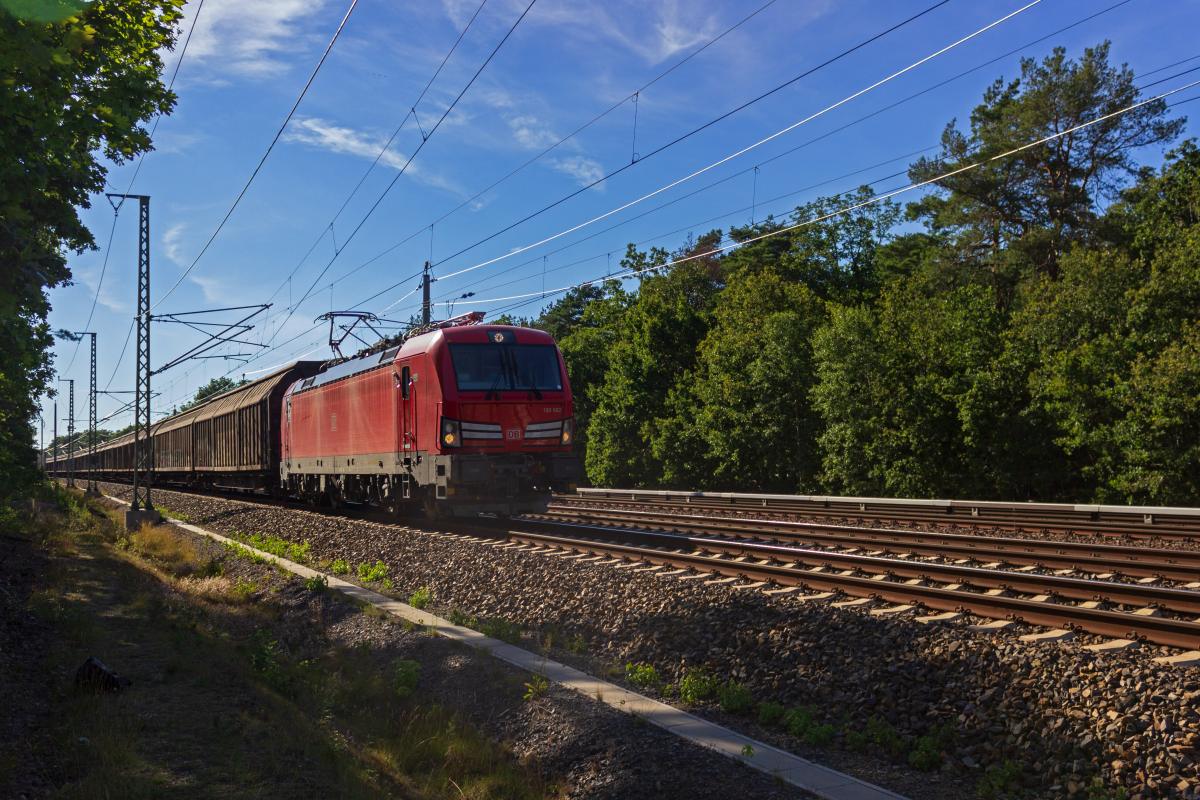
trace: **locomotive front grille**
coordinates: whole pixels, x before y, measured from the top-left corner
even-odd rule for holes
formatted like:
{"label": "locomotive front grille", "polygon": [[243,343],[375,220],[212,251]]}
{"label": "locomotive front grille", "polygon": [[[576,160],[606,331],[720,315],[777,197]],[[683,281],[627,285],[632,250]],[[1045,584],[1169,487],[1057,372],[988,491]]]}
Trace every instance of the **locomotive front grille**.
{"label": "locomotive front grille", "polygon": [[561,437],[562,431],[562,420],[548,422],[532,423],[526,427],[524,435],[526,439],[557,439]]}
{"label": "locomotive front grille", "polygon": [[498,440],[503,438],[500,424],[465,422],[460,422],[461,426],[462,437],[464,440],[471,439],[483,439]]}

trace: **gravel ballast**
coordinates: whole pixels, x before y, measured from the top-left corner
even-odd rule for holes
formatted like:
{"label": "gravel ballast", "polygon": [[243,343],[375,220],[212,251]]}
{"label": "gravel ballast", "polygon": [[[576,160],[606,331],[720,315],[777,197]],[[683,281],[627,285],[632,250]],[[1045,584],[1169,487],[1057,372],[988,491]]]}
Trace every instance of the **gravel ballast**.
{"label": "gravel ballast", "polygon": [[[858,776],[915,797],[973,796],[980,780],[1040,797],[1115,797],[1122,786],[1131,798],[1200,797],[1197,755],[1200,750],[1200,669],[1156,666],[1142,650],[1092,654],[1076,643],[1021,644],[1012,635],[979,633],[952,626],[924,626],[907,619],[873,617],[860,611],[731,588],[503,549],[490,544],[348,518],[250,502],[160,491],[156,499],[195,523],[230,535],[262,533],[310,543],[316,561],[385,562],[397,597],[428,586],[436,609],[507,620],[531,631],[583,638],[587,651],[576,658],[593,671],[631,661],[651,663],[668,680],[677,681],[687,667],[702,667],[718,677],[744,682],[758,699],[815,707],[837,731],[833,747],[815,749],[781,733],[761,729],[750,719],[710,714],[721,721]],[[906,737],[921,737],[941,729],[945,761],[939,771],[926,775],[890,761],[876,747],[864,756],[846,751],[847,735],[866,730],[870,719]],[[121,497],[128,487],[108,484],[106,491]]]}

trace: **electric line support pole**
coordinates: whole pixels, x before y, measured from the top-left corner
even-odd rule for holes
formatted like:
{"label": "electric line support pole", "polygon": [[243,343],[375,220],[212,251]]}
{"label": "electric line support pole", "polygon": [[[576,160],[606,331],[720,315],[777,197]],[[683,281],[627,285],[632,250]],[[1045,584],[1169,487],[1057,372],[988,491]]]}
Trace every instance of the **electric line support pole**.
{"label": "electric line support pole", "polygon": [[135,376],[135,434],[133,476],[133,489],[130,508],[126,514],[126,526],[128,530],[136,530],[144,523],[156,524],[161,521],[161,516],[152,506],[151,491],[153,472],[153,460],[151,430],[151,416],[150,313],[150,262],[149,195],[108,194],[109,198],[137,199],[139,204],[139,228]]}
{"label": "electric line support pole", "polygon": [[97,430],[97,334],[93,332],[76,332],[73,336],[90,336],[90,372],[89,395],[89,431],[87,467],[87,485],[85,493],[91,496],[99,496],[98,485],[95,478],[96,466]]}
{"label": "electric line support pole", "polygon": [[431,282],[431,264],[427,260],[424,265],[422,287],[423,291],[422,314],[422,324],[427,327],[431,322],[431,302],[430,298]]}
{"label": "electric line support pole", "polygon": [[67,486],[71,488],[75,487],[74,474],[74,379],[60,379],[60,382],[68,382],[69,388],[68,430],[67,431],[68,440],[67,447]]}
{"label": "electric line support pole", "polygon": [[91,495],[99,495],[98,486],[95,476],[96,471],[97,425],[97,336],[95,332],[90,332],[91,342],[89,409],[88,480],[86,494]]}
{"label": "electric line support pole", "polygon": [[52,459],[54,463],[54,469],[57,474],[59,467],[57,462],[58,458],[58,440],[57,427],[58,423],[57,402],[56,400],[53,405],[52,444]]}

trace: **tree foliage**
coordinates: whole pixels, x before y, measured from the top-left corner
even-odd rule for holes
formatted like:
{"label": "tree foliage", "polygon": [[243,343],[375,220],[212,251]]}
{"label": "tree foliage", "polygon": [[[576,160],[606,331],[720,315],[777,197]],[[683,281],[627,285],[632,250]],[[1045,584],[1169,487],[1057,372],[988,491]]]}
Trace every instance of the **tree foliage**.
{"label": "tree foliage", "polygon": [[245,380],[237,381],[227,377],[221,376],[212,379],[197,390],[192,400],[180,406],[179,411],[184,411],[196,406],[210,398],[247,383]]}
{"label": "tree foliage", "polygon": [[33,422],[36,398],[50,388],[52,373],[48,352],[53,340],[46,323],[49,306],[46,290],[70,282],[65,254],[94,247],[93,237],[79,218],[78,209],[89,206],[91,196],[103,190],[106,172],[99,155],[121,164],[152,147],[144,123],[155,114],[170,112],[175,98],[162,84],[160,50],[173,46],[182,0],[99,0],[86,4],[54,3],[13,5],[30,13],[19,18],[7,7],[0,7],[0,178],[0,370],[0,474],[13,477],[5,489],[15,490],[33,475]]}
{"label": "tree foliage", "polygon": [[1131,70],[1110,65],[1105,43],[1072,60],[1060,48],[1043,60],[1023,60],[1019,79],[993,83],[964,131],[949,123],[939,158],[913,163],[910,177],[923,181],[982,160],[1017,151],[941,181],[906,211],[924,230],[900,227],[901,210],[864,189],[800,206],[789,218],[729,230],[728,239],[745,243],[718,256],[709,252],[725,238],[716,230],[674,252],[628,250],[623,266],[641,271],[637,288],[617,282],[575,291],[533,322],[556,335],[570,369],[590,480],[604,485],[891,495],[1197,504],[1200,498],[1200,149],[1185,141],[1155,170],[1134,160],[1177,137],[1183,125],[1158,101],[1036,147],[1019,147],[1137,102]]}

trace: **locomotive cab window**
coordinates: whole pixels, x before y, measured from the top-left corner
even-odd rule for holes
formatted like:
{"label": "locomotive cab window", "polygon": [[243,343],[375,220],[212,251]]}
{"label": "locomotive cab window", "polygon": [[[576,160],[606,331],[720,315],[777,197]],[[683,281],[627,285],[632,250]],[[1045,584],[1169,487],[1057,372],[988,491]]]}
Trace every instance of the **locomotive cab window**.
{"label": "locomotive cab window", "polygon": [[559,392],[563,387],[556,349],[550,345],[480,344],[451,344],[450,348],[457,386],[460,391],[550,390]]}
{"label": "locomotive cab window", "polygon": [[402,397],[407,400],[410,396],[410,366],[403,366],[401,371],[400,384]]}

